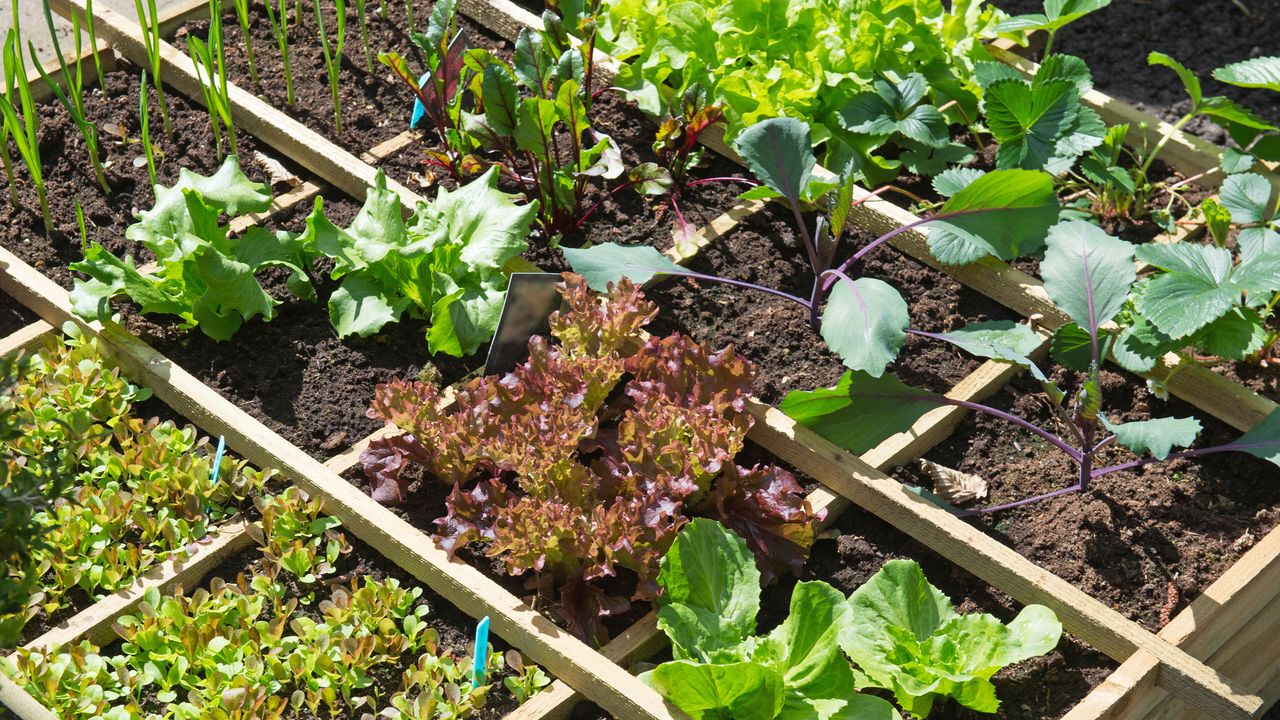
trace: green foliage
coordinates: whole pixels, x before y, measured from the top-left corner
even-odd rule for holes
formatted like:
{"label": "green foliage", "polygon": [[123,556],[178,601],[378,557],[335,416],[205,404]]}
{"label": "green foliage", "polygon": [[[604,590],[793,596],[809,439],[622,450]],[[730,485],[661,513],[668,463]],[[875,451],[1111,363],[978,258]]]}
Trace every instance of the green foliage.
{"label": "green foliage", "polygon": [[140,30],[148,60],[147,66],[158,101],[161,113],[165,135],[171,142],[174,138],[169,116],[168,106],[161,74],[162,60],[160,53],[163,41],[160,36],[160,20],[155,0],[148,0],[144,10],[143,0],[134,0],[135,13],[139,20]]}
{"label": "green foliage", "polygon": [[918,564],[907,560],[892,560],[849,597],[849,621],[840,634],[840,645],[859,669],[858,688],[877,687],[892,691],[898,704],[915,718],[926,718],[938,700],[950,697],[965,707],[981,712],[995,713],[1000,704],[990,678],[1003,667],[1050,652],[1060,640],[1062,627],[1052,611],[1040,605],[1028,605],[1008,625],[988,614],[957,615],[949,599],[927,581]]}
{"label": "green foliage", "polygon": [[512,694],[518,703],[522,704],[543,688],[550,684],[551,678],[538,666],[526,663],[520,653],[515,650],[509,650],[504,656],[504,661],[513,674],[503,678],[504,687]]}
{"label": "green foliage", "polygon": [[11,200],[16,209],[19,205],[7,144],[8,140],[12,140],[27,169],[37,193],[46,233],[52,232],[53,222],[48,205],[46,188],[43,175],[39,138],[39,118],[28,81],[26,65],[16,29],[11,28],[7,33],[0,59],[5,80],[5,92],[0,97],[0,113],[3,117],[4,132],[0,139],[5,141],[3,155],[11,190]]}
{"label": "green foliage", "polygon": [[322,515],[323,503],[319,498],[309,499],[305,493],[296,487],[289,487],[282,494],[259,497],[255,503],[262,518],[251,527],[249,532],[260,545],[265,558],[296,577],[300,583],[312,584],[322,577],[333,573],[339,556],[351,550],[344,536],[335,530],[341,525],[338,519]]}
{"label": "green foliage", "polygon": [[856,692],[868,688],[890,689],[901,706],[917,718],[926,717],[937,699],[948,697],[977,710],[994,712],[999,705],[989,678],[1000,668],[1052,650],[1062,629],[1050,610],[1030,605],[1008,626],[988,615],[957,615],[944,595],[928,584],[914,561],[893,560],[848,598],[825,582],[800,582],[794,587],[787,619],[767,635],[755,635],[761,579],[744,541],[713,520],[696,519],[683,529],[662,561],[658,582],[667,592],[659,598],[659,626],[672,641],[674,658],[640,677],[694,719],[730,717],[751,720],[807,716],[891,720],[898,715],[886,700]]}
{"label": "green foliage", "polygon": [[67,594],[77,588],[93,597],[120,590],[159,562],[186,555],[188,545],[206,536],[215,524],[238,511],[249,496],[262,488],[266,475],[225,457],[216,484],[212,479],[212,452],[191,428],[179,429],[171,423],[145,422],[133,415],[133,404],[149,394],[128,384],[114,368],[101,359],[96,344],[73,337],[65,342],[50,341],[39,353],[28,358],[2,400],[6,421],[17,434],[2,441],[11,483],[1,497],[66,496],[52,505],[35,504],[31,518],[41,543],[31,549],[27,565],[9,578],[38,586],[17,613],[0,625],[19,627],[39,610],[52,615],[65,605]]}
{"label": "green foliage", "polygon": [[442,189],[434,202],[420,203],[408,221],[403,218],[399,196],[387,189],[384,175],[379,171],[374,187],[369,189],[364,207],[348,229],[337,228],[324,215],[322,198],[318,198],[299,243],[311,253],[333,258],[332,278],[343,280],[328,302],[331,321],[339,336],[376,334],[386,323],[398,321],[406,310],[415,318],[431,321],[426,335],[430,350],[458,356],[470,355],[493,336],[501,312],[507,281],[503,266],[524,251],[537,204],[517,206],[512,197],[498,190],[498,170],[494,168],[453,192]]}
{"label": "green foliage", "polygon": [[249,0],[232,0],[237,20],[240,27],[245,49],[247,65],[251,80],[255,87],[261,88],[261,81],[258,73],[252,38],[249,25],[250,21]]}
{"label": "green foliage", "polygon": [[[46,23],[59,67],[62,86],[53,81],[45,71],[42,63],[36,61],[35,65],[42,79],[53,92],[81,133],[87,147],[90,163],[100,188],[105,194],[110,192],[100,158],[98,127],[86,115],[83,98],[84,90],[83,63],[79,61],[83,57],[81,28],[78,15],[73,14],[71,18],[74,47],[75,68],[74,72],[68,67],[53,21],[47,0],[43,6]],[[28,42],[30,54],[34,62],[38,56],[33,43]],[[94,50],[96,63],[97,48],[95,44]],[[101,81],[101,69],[99,65],[98,72]],[[87,10],[91,15],[91,7]]]}
{"label": "green foliage", "polygon": [[225,126],[231,155],[238,155],[235,126],[228,87],[221,8],[214,8],[211,14],[211,21],[205,41],[190,34],[187,39],[188,50],[193,59],[196,73],[210,118],[218,159],[226,158],[221,128]]}
{"label": "green foliage", "polygon": [[1038,30],[1048,31],[1048,38],[1044,51],[1044,56],[1050,56],[1054,38],[1060,29],[1088,14],[1107,7],[1112,0],[1044,0],[1042,13],[1026,14],[1012,17],[1000,23],[997,28],[1001,32],[1024,32]]}
{"label": "green foliage", "polygon": [[325,26],[320,0],[313,0],[314,14],[330,89],[334,121],[334,132],[338,134],[342,133],[342,122],[341,103],[339,94],[341,65],[346,32],[346,7],[345,0],[335,0],[336,22],[335,38],[332,46]]}
{"label": "green foliage", "polygon": [[[955,101],[955,116],[967,123],[974,119],[980,90],[974,78],[975,62],[991,59],[981,42],[994,37],[1003,13],[978,1],[940,3],[923,0],[771,0],[761,3],[714,0],[692,3],[669,0],[611,0],[598,19],[600,48],[625,62],[616,81],[649,114],[662,115],[666,104],[662,88],[670,84],[678,97],[694,84],[706,90],[709,102],[723,108],[729,140],[762,119],[785,116],[804,120],[813,128],[815,143],[825,143],[873,185],[892,178],[904,161],[874,154],[894,134],[882,132],[891,125],[902,148],[926,157],[948,140],[934,109]],[[827,162],[834,169],[843,163]]]}
{"label": "green foliage", "polygon": [[145,274],[136,269],[132,256],[120,259],[96,242],[85,249],[85,260],[72,264],[71,269],[88,275],[90,280],[77,279],[71,294],[73,308],[82,318],[106,320],[111,316],[110,299],[123,295],[137,303],[144,314],[165,314],[178,316],[185,327],[198,327],[213,340],[229,340],[245,321],[260,315],[270,322],[280,301],[267,294],[254,274],[265,268],[278,266],[290,270],[289,289],[297,296],[310,299],[314,294],[305,272],[306,260],[299,237],[289,232],[271,232],[255,225],[238,237],[232,237],[220,218],[268,210],[271,203],[269,187],[253,182],[243,174],[236,156],[229,156],[213,176],[202,176],[183,168],[174,187],[155,186],[156,204],[126,230],[126,237],[147,247],[156,257],[157,269]]}
{"label": "green foliage", "polygon": [[294,88],[290,57],[288,38],[288,30],[289,22],[288,15],[287,0],[265,0],[263,4],[267,14],[282,60],[286,92],[286,102],[292,108],[297,102]]}
{"label": "green foliage", "polygon": [[999,168],[1043,169],[1055,176],[1069,171],[1079,157],[1102,143],[1106,128],[1098,113],[1083,104],[1082,97],[1092,86],[1092,77],[1087,65],[1079,58],[1063,55],[1052,55],[1047,58],[1032,79],[1005,76],[1002,72],[991,72],[997,79],[984,84],[983,106],[988,127],[999,146],[996,162]]}

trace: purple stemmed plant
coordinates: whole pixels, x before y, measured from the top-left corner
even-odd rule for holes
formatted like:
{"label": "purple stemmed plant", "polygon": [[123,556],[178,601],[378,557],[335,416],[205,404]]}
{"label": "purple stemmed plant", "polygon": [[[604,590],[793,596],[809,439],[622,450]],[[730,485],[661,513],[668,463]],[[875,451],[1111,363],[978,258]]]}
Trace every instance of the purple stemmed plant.
{"label": "purple stemmed plant", "polygon": [[[904,344],[909,324],[908,306],[896,289],[879,279],[851,276],[852,268],[866,255],[898,235],[928,222],[936,235],[983,248],[988,253],[1008,259],[1037,250],[1047,228],[1056,219],[1059,207],[1050,176],[1036,171],[1004,170],[987,173],[956,192],[938,213],[896,229],[868,243],[837,266],[835,256],[850,213],[859,204],[889,188],[883,188],[853,201],[854,176],[836,176],[818,169],[808,125],[793,118],[773,118],[748,127],[737,139],[734,147],[761,184],[741,195],[745,198],[774,199],[785,204],[796,220],[798,233],[813,273],[809,297],[800,297],[779,289],[732,278],[708,275],[685,269],[650,246],[623,246],[607,243],[583,249],[562,248],[567,260],[598,292],[624,277],[642,283],[658,275],[681,276],[774,295],[805,307],[810,325],[849,368],[879,377]],[[829,207],[828,213],[819,213],[812,229],[805,219],[806,207]]]}
{"label": "purple stemmed plant", "polygon": [[[967,515],[1005,510],[1068,494],[1086,491],[1098,477],[1155,463],[1231,451],[1247,453],[1280,465],[1280,410],[1274,411],[1248,432],[1230,443],[1174,452],[1174,448],[1191,448],[1202,428],[1196,418],[1159,418],[1114,424],[1104,412],[1099,367],[1106,358],[1141,352],[1142,337],[1123,333],[1110,322],[1124,309],[1136,280],[1134,246],[1084,221],[1067,221],[1050,228],[1041,269],[1046,293],[1074,321],[1057,328],[1052,339],[1052,356],[1059,364],[1082,375],[1078,389],[1068,394],[1030,358],[1043,341],[1030,326],[1008,322],[978,322],[948,333],[908,332],[955,345],[972,354],[1023,365],[1040,382],[1065,433],[1055,433],[1016,415],[979,403],[959,400],[906,386],[891,375],[876,377],[855,370],[847,373],[836,387],[790,394],[780,406],[784,412],[830,440],[855,452],[863,452],[891,435],[906,430],[920,415],[937,406],[949,405],[987,414],[1028,430],[1066,454],[1075,466],[1075,482],[1064,488],[1019,500],[960,513]],[[1115,443],[1139,455],[1136,459],[1111,465],[1099,465],[1099,453]]]}

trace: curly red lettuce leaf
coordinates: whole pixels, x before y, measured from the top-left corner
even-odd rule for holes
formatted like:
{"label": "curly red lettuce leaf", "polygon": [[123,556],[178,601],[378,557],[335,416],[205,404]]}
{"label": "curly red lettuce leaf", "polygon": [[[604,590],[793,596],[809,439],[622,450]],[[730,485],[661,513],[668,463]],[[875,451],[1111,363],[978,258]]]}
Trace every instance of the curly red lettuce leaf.
{"label": "curly red lettuce leaf", "polygon": [[804,491],[791,473],[772,465],[757,465],[748,470],[730,462],[719,477],[707,500],[704,514],[718,520],[746,539],[757,559],[757,565],[766,584],[782,573],[800,574],[816,535],[818,523],[825,517],[825,510],[814,512],[807,501]]}

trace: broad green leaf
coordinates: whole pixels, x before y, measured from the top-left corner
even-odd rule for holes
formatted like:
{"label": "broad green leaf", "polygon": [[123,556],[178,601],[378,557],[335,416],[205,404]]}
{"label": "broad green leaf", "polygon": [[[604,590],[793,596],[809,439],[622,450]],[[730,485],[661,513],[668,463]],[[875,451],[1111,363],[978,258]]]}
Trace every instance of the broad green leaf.
{"label": "broad green leaf", "polygon": [[1196,418],[1162,418],[1124,423],[1112,424],[1104,414],[1098,415],[1107,430],[1115,434],[1117,442],[1140,456],[1148,452],[1157,459],[1165,459],[1174,447],[1186,448],[1192,445],[1203,427]]}
{"label": "broad green leaf", "polygon": [[1220,157],[1220,166],[1225,174],[1233,174],[1245,172],[1252,168],[1256,161],[1255,157],[1234,148],[1225,148]]}
{"label": "broad green leaf", "polygon": [[1220,247],[1183,243],[1143,245],[1138,252],[1138,258],[1165,271],[1144,284],[1134,298],[1134,307],[1160,331],[1175,339],[1186,337],[1223,315],[1235,305],[1245,289],[1263,290],[1270,287],[1280,288],[1280,263],[1270,261],[1265,257],[1236,269],[1233,265],[1230,251]]}
{"label": "broad green leaf", "polygon": [[842,593],[825,582],[799,582],[792,591],[788,618],[766,637],[762,646],[752,658],[770,666],[781,674],[788,694],[798,693],[809,698],[844,698],[854,693],[854,684],[849,665],[837,641],[849,621],[849,608]]}
{"label": "broad green leaf", "polygon": [[1252,356],[1260,350],[1267,339],[1267,325],[1255,309],[1235,307],[1199,330],[1190,339],[1189,344],[1202,349],[1206,353],[1219,358],[1233,360],[1242,360]]}
{"label": "broad green leaf", "polygon": [[509,137],[514,134],[518,125],[518,116],[519,100],[516,79],[504,64],[492,63],[485,67],[482,84],[485,118],[496,133]]}
{"label": "broad green leaf", "polygon": [[954,196],[976,180],[984,175],[985,171],[975,168],[956,167],[947,169],[933,178],[932,185],[934,189],[940,196],[948,198]]}
{"label": "broad green leaf", "polygon": [[614,243],[605,243],[584,249],[561,247],[562,251],[574,272],[584,277],[591,288],[599,292],[605,292],[610,284],[616,283],[625,277],[638,284],[643,284],[656,275],[685,272],[685,269],[651,246],[621,246]]}
{"label": "broad green leaf", "polygon": [[1062,325],[1054,332],[1051,349],[1051,355],[1056,362],[1070,369],[1080,372],[1088,371],[1093,360],[1092,349],[1092,339],[1087,330],[1073,322]]}
{"label": "broad green leaf", "polygon": [[373,277],[362,272],[346,276],[341,284],[331,295],[328,306],[331,323],[340,338],[351,336],[367,337],[380,331],[386,324],[398,321],[408,303],[407,298],[395,303],[385,297],[382,285]]}
{"label": "broad green leaf", "polygon": [[940,396],[928,391],[908,386],[889,373],[876,378],[866,373],[848,371],[833,388],[822,388],[811,391],[791,391],[779,406],[782,411],[801,424],[811,428],[827,440],[856,454],[865,452],[896,433],[906,431],[923,415],[939,405]]}
{"label": "broad green leaf", "polygon": [[1000,146],[997,156],[997,168],[1042,169],[1055,152],[1056,143],[1075,119],[1079,96],[1074,85],[1066,81],[1053,81],[1032,86],[1021,80],[998,81],[985,92],[984,100],[988,125]]}
{"label": "broad green leaf", "polygon": [[1050,176],[1042,172],[1025,170],[997,170],[976,178],[951,198],[929,222],[931,247],[942,244],[944,240],[932,238],[936,234],[943,233],[956,236],[946,242],[963,241],[974,246],[986,248],[990,254],[1007,261],[1040,249],[1048,228],[1057,220],[1060,205]]}
{"label": "broad green leaf", "polygon": [[1276,409],[1242,436],[1228,445],[1234,450],[1247,453],[1280,466],[1280,409]]}
{"label": "broad green leaf", "polygon": [[1253,173],[1232,174],[1224,180],[1220,194],[1221,204],[1230,211],[1232,220],[1236,223],[1242,224],[1257,223],[1273,219],[1275,206],[1271,201],[1271,185],[1263,176]]}
{"label": "broad green leaf", "polygon": [[1001,32],[1008,32],[1038,30],[1055,31],[1088,14],[1108,6],[1112,0],[1044,0],[1044,13],[1020,15],[1012,17],[1000,23],[997,29]]}
{"label": "broad green leaf", "polygon": [[1029,325],[1006,320],[998,320],[973,323],[949,332],[936,334],[932,337],[949,342],[976,356],[1007,361],[1024,366],[1033,364],[1028,356],[1041,346],[1041,339]]}
{"label": "broad green leaf", "polygon": [[459,259],[465,266],[476,269],[497,270],[528,248],[526,240],[537,211],[537,203],[516,204],[519,196],[506,193],[498,188],[499,178],[497,168],[490,168],[480,177],[452,192],[442,188],[435,202],[419,204],[407,231],[417,244],[423,242],[432,249],[454,242],[460,245]]}
{"label": "broad green leaf", "polygon": [[742,662],[726,664],[698,664],[684,659],[661,664],[650,673],[641,677],[651,686],[693,720],[719,720],[726,717],[735,720],[773,720],[783,708],[783,680],[775,671],[753,662]]}
{"label": "broad green leaf", "polygon": [[1136,277],[1133,246],[1127,242],[1110,236],[1095,225],[1082,221],[1068,221],[1056,225],[1049,230],[1046,254],[1041,266],[1044,287],[1050,298],[1080,326],[1094,333],[1117,314],[1123,306]]}
{"label": "broad green leaf", "polygon": [[943,147],[950,139],[946,120],[934,106],[918,105],[924,96],[927,86],[924,76],[918,73],[912,73],[897,84],[881,77],[873,81],[873,90],[854,96],[838,113],[844,128],[854,133],[889,136],[897,133],[931,147]]}
{"label": "broad green leaf", "polygon": [[1227,65],[1214,71],[1212,76],[1217,80],[1233,85],[1250,88],[1266,88],[1280,93],[1280,57],[1271,56],[1254,58]]}
{"label": "broad green leaf", "polygon": [[514,59],[514,71],[517,78],[539,98],[543,97],[553,70],[553,62],[544,49],[540,33],[527,28],[522,28],[516,40]]}
{"label": "broad green leaf", "polygon": [[1193,106],[1200,105],[1203,95],[1199,78],[1179,62],[1169,55],[1159,52],[1151,52],[1148,56],[1148,65],[1160,65],[1172,69],[1183,83],[1185,90],[1192,101]]}
{"label": "broad green leaf", "polygon": [[151,209],[138,213],[138,221],[126,229],[126,238],[151,246],[163,237],[172,238],[191,230],[191,220],[188,211],[185,191],[193,191],[199,194],[205,205],[233,217],[244,214],[267,211],[271,204],[270,186],[251,181],[242,171],[237,156],[229,155],[213,176],[203,176],[186,168],[180,168],[178,181],[172,188],[157,184],[154,189],[156,201]]}
{"label": "broad green leaf", "polygon": [[839,278],[830,293],[821,321],[821,335],[832,351],[839,355],[846,366],[878,377],[895,358],[906,339],[906,330],[910,322],[907,305],[896,289],[881,280],[870,278],[849,279]]}
{"label": "broad green leaf", "polygon": [[1264,255],[1280,252],[1280,233],[1269,227],[1250,227],[1241,229],[1237,236],[1237,240],[1241,262],[1248,262]]}
{"label": "broad green leaf", "polygon": [[533,97],[524,99],[519,106],[515,136],[517,148],[542,157],[549,157],[552,152],[551,140],[558,117],[556,103],[548,99]]}
{"label": "broad green leaf", "polygon": [[1039,84],[1058,81],[1066,81],[1071,83],[1082,95],[1092,89],[1093,85],[1092,76],[1089,66],[1083,59],[1074,56],[1056,53],[1044,59],[1033,79],[1033,84]]}
{"label": "broad green leaf", "polygon": [[816,163],[812,148],[812,141],[809,126],[804,122],[791,118],[772,118],[755,124],[743,131],[733,146],[758,180],[776,192],[793,202],[797,201],[808,184]]}
{"label": "broad green leaf", "polygon": [[658,581],[667,591],[659,600],[658,625],[672,641],[676,659],[706,660],[712,651],[737,645],[754,634],[759,606],[761,577],[752,554],[743,539],[717,522],[698,517],[684,527],[661,562]]}

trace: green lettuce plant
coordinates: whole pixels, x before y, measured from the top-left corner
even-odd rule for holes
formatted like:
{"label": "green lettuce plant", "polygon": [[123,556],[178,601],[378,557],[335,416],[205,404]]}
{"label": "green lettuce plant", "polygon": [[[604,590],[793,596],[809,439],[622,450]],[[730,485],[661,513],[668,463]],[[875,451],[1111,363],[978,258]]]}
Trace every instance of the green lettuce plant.
{"label": "green lettuce plant", "polygon": [[694,720],[729,717],[750,720],[815,716],[864,720],[896,720],[898,714],[888,701],[860,690],[886,689],[913,718],[927,718],[936,702],[949,697],[974,710],[994,713],[1000,705],[990,678],[1001,668],[1051,651],[1058,643],[1062,628],[1052,612],[1041,606],[1027,606],[1008,626],[988,614],[957,615],[948,599],[926,581],[916,562],[893,560],[847,598],[824,581],[798,582],[793,590],[788,617],[767,635],[756,635],[756,618],[760,610],[760,575],[744,540],[715,521],[698,518],[684,527],[661,562],[658,625],[671,640],[673,658],[640,677]]}
{"label": "green lettuce plant", "polygon": [[419,203],[410,219],[404,220],[398,195],[388,190],[380,170],[363,207],[348,229],[333,225],[324,215],[322,198],[318,198],[299,242],[311,253],[334,259],[333,278],[343,281],[328,301],[330,318],[340,337],[376,334],[386,323],[398,321],[407,310],[414,317],[431,322],[426,337],[431,351],[460,356],[472,354],[494,335],[508,284],[503,266],[527,248],[526,239],[537,210],[536,204],[516,205],[511,196],[498,190],[498,170],[492,169],[453,192],[442,189],[435,201]]}
{"label": "green lettuce plant", "polygon": [[70,269],[89,275],[89,279],[77,279],[71,295],[74,312],[87,319],[110,319],[110,300],[125,295],[138,304],[143,314],[167,314],[179,317],[185,327],[197,327],[214,340],[227,340],[248,320],[261,315],[266,322],[274,318],[279,301],[267,294],[254,275],[264,268],[278,266],[290,270],[289,290],[299,298],[314,299],[314,292],[305,271],[306,257],[297,234],[272,231],[253,225],[238,237],[232,237],[220,218],[266,211],[271,205],[270,187],[251,181],[241,170],[237,157],[230,155],[213,176],[203,176],[182,168],[178,182],[172,187],[155,185],[155,206],[140,213],[138,221],[126,229],[126,237],[147,247],[156,257],[156,269],[144,274],[135,267],[133,257],[118,258],[96,242],[84,249],[85,259],[72,265]]}

